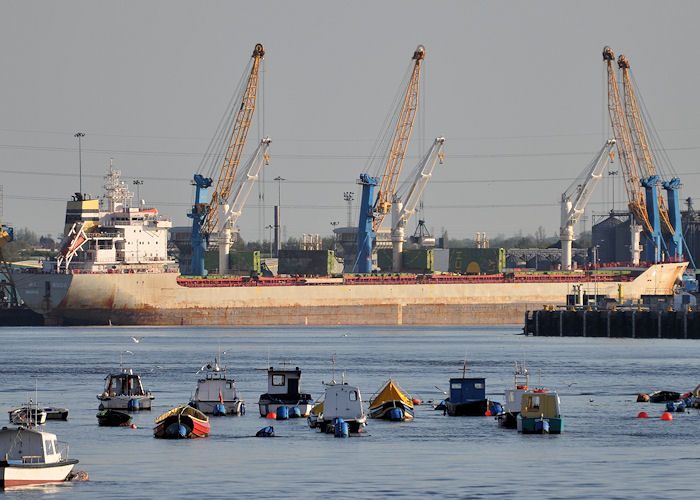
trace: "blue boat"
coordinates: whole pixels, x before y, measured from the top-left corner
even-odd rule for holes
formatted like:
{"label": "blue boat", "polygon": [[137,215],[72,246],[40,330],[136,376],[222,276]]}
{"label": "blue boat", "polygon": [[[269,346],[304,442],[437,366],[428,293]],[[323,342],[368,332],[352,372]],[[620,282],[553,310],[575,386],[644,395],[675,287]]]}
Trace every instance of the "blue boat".
{"label": "blue boat", "polygon": [[485,378],[463,378],[450,378],[450,392],[449,401],[446,402],[447,410],[447,414],[451,416],[484,416],[488,408],[488,401],[486,397],[485,386]]}
{"label": "blue boat", "polygon": [[536,433],[543,434],[547,433],[558,434],[564,432],[564,420],[560,412],[560,401],[557,392],[548,392],[543,389],[535,389],[537,390],[525,392],[522,397],[521,408],[520,413],[517,417],[517,429],[519,432],[532,434]]}

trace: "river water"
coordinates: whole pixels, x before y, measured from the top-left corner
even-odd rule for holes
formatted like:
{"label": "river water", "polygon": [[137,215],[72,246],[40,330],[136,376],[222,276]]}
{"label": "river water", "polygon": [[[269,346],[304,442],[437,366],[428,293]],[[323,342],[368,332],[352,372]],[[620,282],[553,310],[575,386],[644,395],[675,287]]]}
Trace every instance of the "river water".
{"label": "river water", "polygon": [[[700,420],[697,410],[675,416],[672,422],[660,421],[663,405],[635,403],[637,393],[663,389],[686,392],[700,383],[698,341],[525,337],[514,327],[162,328],[0,328],[0,410],[6,411],[33,397],[36,379],[40,404],[69,407],[68,422],[49,421],[45,428],[70,444],[70,455],[81,460],[76,469],[87,471],[91,481],[10,490],[0,493],[3,497],[139,498],[172,497],[358,498],[398,496],[566,498],[575,497],[634,498],[647,497],[697,497],[695,476],[700,465],[700,449],[696,441]],[[398,423],[370,420],[363,436],[340,440],[308,428],[305,419],[271,422],[260,418],[255,403],[267,387],[265,367],[286,362],[303,370],[303,390],[317,396],[323,393],[322,381],[330,381],[333,354],[338,380],[344,371],[347,382],[359,386],[366,401],[390,376],[414,397],[438,403],[450,377],[460,376],[466,354],[469,376],[486,376],[487,395],[498,400],[513,382],[513,362],[525,358],[534,384],[559,391],[566,429],[564,435],[522,435],[499,427],[491,417],[447,417],[427,403],[416,408],[414,422]],[[196,384],[196,370],[223,350],[223,361],[248,407],[247,416],[211,419],[211,437],[197,440],[157,440],[152,437],[153,420],[164,411],[188,401]],[[95,416],[105,374],[118,368],[120,351],[129,349],[134,355],[124,354],[124,364],[141,373],[144,387],[155,394],[154,409],[134,414],[136,428],[98,428]],[[251,437],[270,422],[279,436],[267,439]],[[636,419],[640,410],[648,411],[650,419]],[[129,337],[145,337],[136,344]]]}

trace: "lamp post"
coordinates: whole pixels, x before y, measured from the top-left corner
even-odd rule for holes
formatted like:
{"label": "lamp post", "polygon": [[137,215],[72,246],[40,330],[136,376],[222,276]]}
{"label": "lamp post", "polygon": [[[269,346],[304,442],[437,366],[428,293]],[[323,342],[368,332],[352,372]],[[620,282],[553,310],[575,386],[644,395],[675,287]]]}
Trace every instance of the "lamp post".
{"label": "lamp post", "polygon": [[349,228],[352,224],[352,203],[354,199],[354,193],[352,192],[344,192],[343,196],[345,201],[346,201],[348,206],[347,209],[347,225]]}
{"label": "lamp post", "polygon": [[141,206],[140,191],[140,186],[144,184],[142,179],[135,179],[134,181],[133,179],[133,183],[136,187],[137,191],[137,202],[139,207]]}
{"label": "lamp post", "polygon": [[276,256],[279,257],[279,252],[281,249],[281,182],[287,180],[279,176],[278,176],[273,179],[278,182],[278,204],[275,209],[274,217],[275,233],[275,242]]}
{"label": "lamp post", "polygon": [[82,183],[82,153],[81,142],[82,138],[86,135],[84,132],[78,132],[73,135],[78,139],[79,145],[79,190],[81,201],[83,196]]}
{"label": "lamp post", "polygon": [[272,225],[268,225],[264,227],[267,229],[269,229],[269,252],[271,259],[273,254],[272,249],[273,242],[272,241],[272,231],[274,228],[274,226]]}
{"label": "lamp post", "polygon": [[618,175],[619,171],[615,170],[609,170],[608,173],[609,176],[613,176],[612,179],[612,209],[614,212],[615,208],[615,177],[613,177]]}

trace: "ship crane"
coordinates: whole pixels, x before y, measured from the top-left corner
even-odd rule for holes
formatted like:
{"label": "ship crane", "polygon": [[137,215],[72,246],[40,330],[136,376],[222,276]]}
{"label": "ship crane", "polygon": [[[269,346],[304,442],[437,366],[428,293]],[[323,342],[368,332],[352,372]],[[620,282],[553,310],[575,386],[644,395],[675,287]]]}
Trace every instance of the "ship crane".
{"label": "ship crane", "polygon": [[[193,220],[191,238],[193,252],[192,257],[191,275],[200,276],[206,275],[204,264],[204,256],[210,235],[218,230],[221,235],[230,237],[230,223],[224,216],[228,210],[227,206],[234,184],[238,167],[256,106],[259,68],[265,53],[263,44],[256,44],[252,56],[253,60],[246,85],[242,92],[241,103],[234,122],[226,151],[215,189],[211,197],[211,201],[207,202],[208,189],[213,185],[213,179],[200,174],[194,174],[195,201],[191,212],[186,214]],[[219,251],[222,252],[230,247],[230,240],[224,241],[220,238]]]}
{"label": "ship crane", "polygon": [[[411,75],[401,108],[398,121],[387,157],[385,168],[381,180],[368,174],[361,174],[358,182],[362,187],[362,194],[357,237],[358,251],[357,259],[354,268],[361,273],[370,273],[372,266],[373,241],[386,215],[390,212],[398,180],[417,110],[420,81],[420,74],[422,62],[425,56],[425,46],[419,45],[414,52],[412,58],[414,62]],[[379,188],[375,199],[374,190],[377,185]]]}
{"label": "ship crane", "polygon": [[560,236],[562,253],[561,260],[562,269],[570,270],[572,266],[572,243],[575,239],[574,229],[602,176],[603,171],[613,156],[612,149],[616,142],[615,139],[608,139],[591,163],[561,196],[561,217]]}
{"label": "ship crane", "polygon": [[414,180],[403,203],[398,194],[394,194],[392,209],[392,227],[391,236],[393,249],[392,258],[392,271],[398,273],[401,269],[401,263],[405,233],[405,227],[413,214],[431,177],[439,158],[441,164],[444,157],[442,151],[445,140],[444,136],[434,139],[433,145],[418,166]]}
{"label": "ship crane", "polygon": [[14,228],[0,224],[0,276],[4,278],[8,285],[0,287],[4,294],[9,306],[18,306],[18,301],[15,285],[9,263],[5,260],[2,249],[8,243],[14,241]]}
{"label": "ship crane", "polygon": [[[652,242],[654,230],[647,211],[645,196],[642,186],[637,163],[617,82],[613,65],[615,60],[613,50],[607,45],[602,52],[607,71],[608,105],[609,116],[617,148],[617,155],[622,166],[623,177],[628,199],[628,206],[632,215],[631,227],[632,243],[630,247],[632,263],[636,265],[640,261],[639,235],[642,230],[646,231]],[[642,226],[635,224],[635,218]]]}

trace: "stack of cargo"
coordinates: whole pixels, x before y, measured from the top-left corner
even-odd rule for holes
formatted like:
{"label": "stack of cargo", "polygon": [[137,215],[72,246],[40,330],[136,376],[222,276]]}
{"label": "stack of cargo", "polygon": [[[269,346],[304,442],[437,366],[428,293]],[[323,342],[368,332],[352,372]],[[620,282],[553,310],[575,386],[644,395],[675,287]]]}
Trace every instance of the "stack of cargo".
{"label": "stack of cargo", "polygon": [[[401,272],[408,273],[417,273],[419,274],[432,273],[434,269],[434,261],[433,248],[428,249],[414,249],[404,250],[402,254],[402,263]],[[377,249],[377,266],[382,273],[391,273],[392,269],[393,249]]]}
{"label": "stack of cargo", "polygon": [[[230,252],[229,257],[229,275],[242,275],[246,276],[260,274],[261,270],[261,264],[260,251],[246,251]],[[209,251],[205,253],[205,268],[210,271],[219,268],[219,256],[218,251]]]}
{"label": "stack of cargo", "polygon": [[495,274],[502,273],[506,265],[506,253],[504,248],[449,248],[449,272],[461,274]]}
{"label": "stack of cargo", "polygon": [[280,250],[278,264],[278,274],[283,275],[300,275],[323,276],[328,276],[332,274],[335,266],[335,258],[334,251],[330,250]]}

